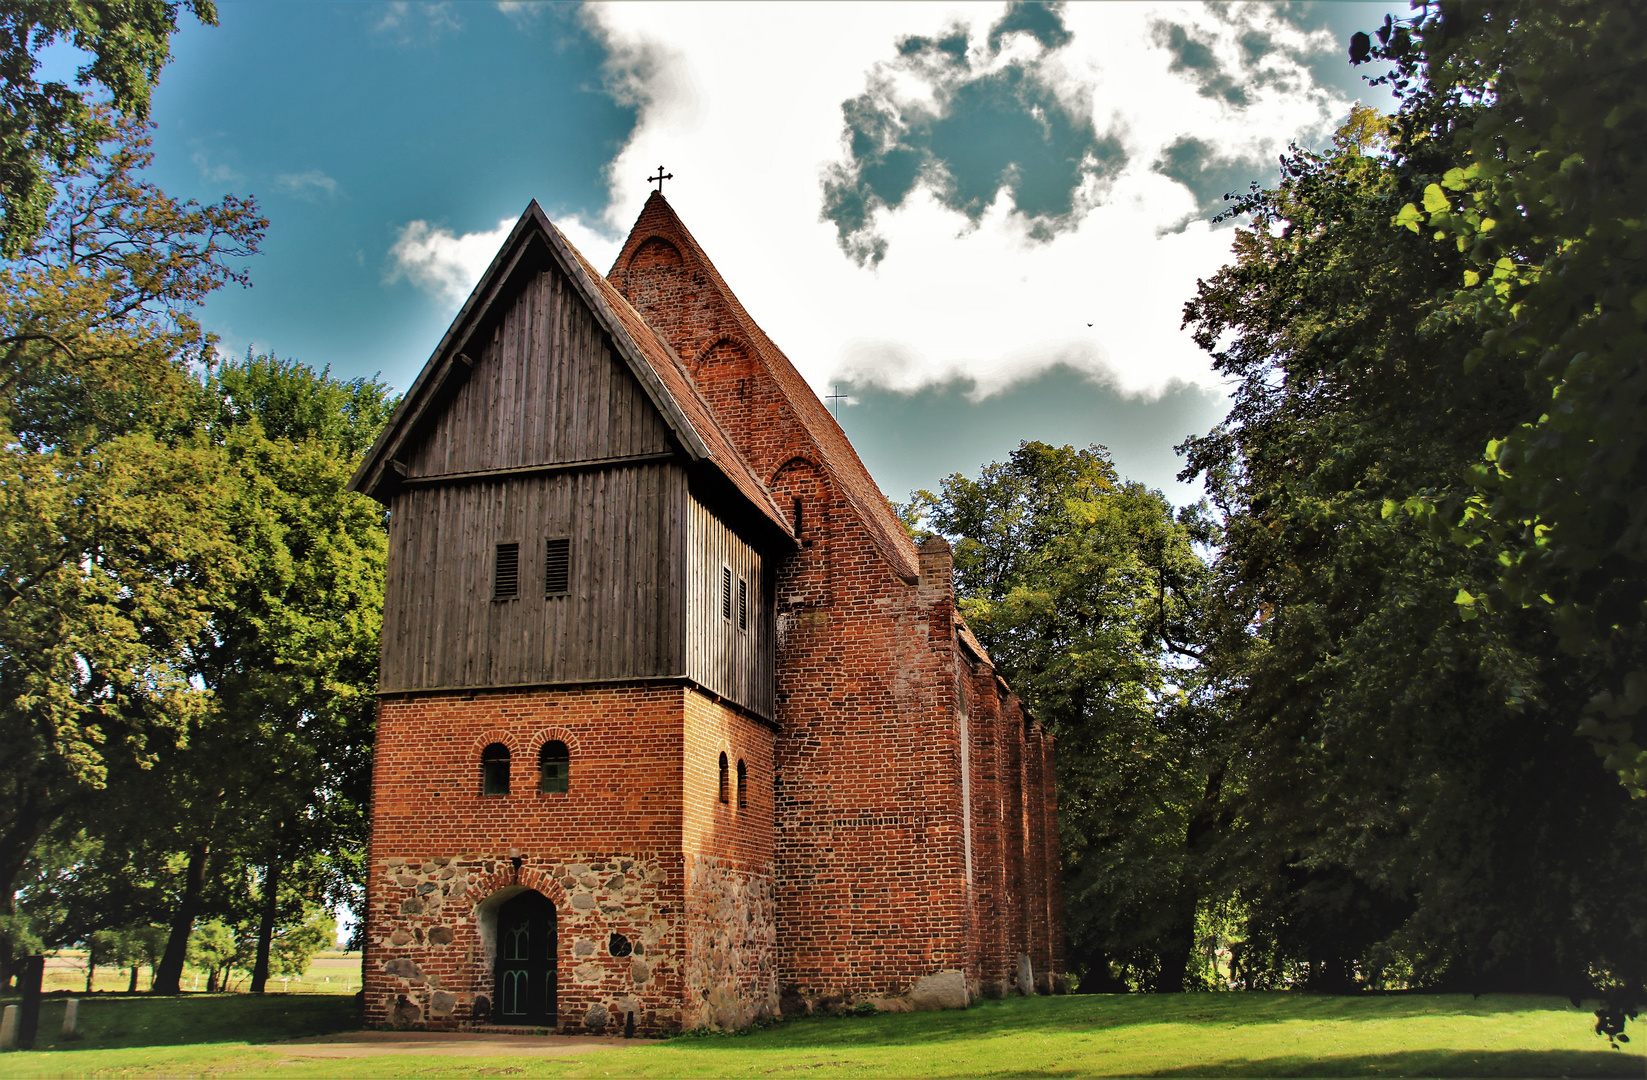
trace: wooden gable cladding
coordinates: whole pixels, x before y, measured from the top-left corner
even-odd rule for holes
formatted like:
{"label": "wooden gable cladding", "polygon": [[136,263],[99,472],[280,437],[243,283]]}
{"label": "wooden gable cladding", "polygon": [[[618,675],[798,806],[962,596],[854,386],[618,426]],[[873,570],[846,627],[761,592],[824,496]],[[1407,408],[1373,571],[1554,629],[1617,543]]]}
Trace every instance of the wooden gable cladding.
{"label": "wooden gable cladding", "polygon": [[[786,520],[715,420],[676,356],[532,205],[516,227],[351,483],[390,507],[390,539],[379,691],[385,693],[662,680],[693,681],[737,706],[770,718],[772,705],[771,592],[762,559],[789,542]],[[687,529],[694,520],[700,537],[718,535],[745,583],[734,651],[715,663],[688,664],[689,649],[702,655],[703,628],[686,624],[694,551]],[[746,533],[762,552],[730,537]]]}
{"label": "wooden gable cladding", "polygon": [[623,360],[614,352],[611,341],[566,274],[553,264],[523,275],[516,290],[495,300],[479,333],[474,368],[414,446],[403,453],[407,479],[464,473],[661,454],[672,451],[668,425]]}

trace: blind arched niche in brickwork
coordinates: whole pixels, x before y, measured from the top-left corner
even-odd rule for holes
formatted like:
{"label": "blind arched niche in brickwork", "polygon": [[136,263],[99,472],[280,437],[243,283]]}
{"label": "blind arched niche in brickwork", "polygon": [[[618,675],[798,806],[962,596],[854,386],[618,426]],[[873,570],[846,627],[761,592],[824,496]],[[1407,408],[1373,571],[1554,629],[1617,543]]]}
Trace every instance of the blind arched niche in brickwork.
{"label": "blind arched niche in brickwork", "polygon": [[780,610],[829,606],[831,602],[830,539],[832,488],[824,471],[807,458],[793,457],[775,472],[769,486],[779,507],[800,523],[797,533],[802,545],[799,551],[785,560],[779,571],[777,602]]}
{"label": "blind arched niche in brickwork", "polygon": [[[682,272],[683,259],[680,251],[671,241],[653,235],[638,246],[623,267],[614,269],[614,278],[621,278],[625,297],[641,312],[677,312],[694,303],[695,299],[691,275]],[[653,325],[667,334],[673,327],[654,321]]]}
{"label": "blind arched niche in brickwork", "polygon": [[774,437],[777,427],[767,415],[772,405],[769,382],[758,377],[758,364],[754,351],[747,343],[733,336],[722,336],[693,356],[688,365],[698,389],[710,406],[718,422],[731,437],[739,452],[762,474],[776,449],[763,444]]}
{"label": "blind arched niche in brickwork", "polygon": [[635,251],[625,268],[626,272],[630,274],[653,269],[679,267],[682,262],[681,253],[673,243],[659,236],[652,236],[642,243]]}

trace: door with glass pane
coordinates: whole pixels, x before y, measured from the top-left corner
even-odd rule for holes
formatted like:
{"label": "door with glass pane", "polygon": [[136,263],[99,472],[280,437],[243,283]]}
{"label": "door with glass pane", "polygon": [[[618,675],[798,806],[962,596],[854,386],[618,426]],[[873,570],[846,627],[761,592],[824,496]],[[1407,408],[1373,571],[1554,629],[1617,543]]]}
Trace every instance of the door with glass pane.
{"label": "door with glass pane", "polygon": [[556,1014],[556,932],[555,911],[551,902],[539,893],[528,891],[504,903],[500,909],[497,926],[496,1022],[507,1025],[547,1026],[554,1022]]}

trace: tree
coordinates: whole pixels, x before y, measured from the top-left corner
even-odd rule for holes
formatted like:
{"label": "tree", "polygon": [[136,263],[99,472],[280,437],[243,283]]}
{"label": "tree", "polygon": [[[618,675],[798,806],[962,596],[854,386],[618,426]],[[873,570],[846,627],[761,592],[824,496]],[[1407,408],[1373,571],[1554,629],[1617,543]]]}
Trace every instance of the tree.
{"label": "tree", "polygon": [[1436,317],[1469,321],[1479,329],[1465,364],[1486,379],[1495,368],[1524,372],[1532,390],[1524,409],[1492,430],[1472,471],[1475,491],[1444,503],[1413,501],[1415,513],[1441,509],[1435,528],[1502,553],[1504,566],[1489,592],[1459,596],[1460,605],[1509,604],[1546,611],[1565,651],[1588,664],[1590,696],[1580,728],[1635,797],[1647,797],[1647,740],[1638,740],[1630,720],[1647,706],[1647,505],[1642,467],[1647,458],[1647,230],[1638,208],[1647,181],[1647,151],[1638,135],[1647,113],[1647,27],[1631,8],[1585,0],[1544,3],[1500,0],[1483,4],[1446,4],[1434,15],[1412,20],[1407,51],[1376,50],[1398,65],[1395,76],[1417,83],[1401,114],[1406,127],[1445,146],[1445,158],[1413,182],[1414,197],[1396,213],[1394,223],[1458,250],[1463,258]]}
{"label": "tree", "polygon": [[[213,694],[214,720],[173,769],[171,798],[184,834],[214,838],[211,849],[197,839],[189,855],[203,876],[215,850],[225,874],[237,860],[262,868],[252,991],[265,989],[277,927],[284,925],[282,898],[353,900],[365,835],[386,541],[384,515],[375,502],[345,490],[350,475],[396,403],[378,379],[343,382],[292,361],[248,355],[243,362],[223,366],[206,384],[210,421],[236,479],[225,522],[246,567],[225,596],[194,659],[194,673]],[[205,899],[205,876],[197,890],[185,892],[174,914],[172,941],[157,979],[156,992],[176,992],[192,923]]]}
{"label": "tree", "polygon": [[1107,989],[1121,981],[1175,990],[1184,984],[1200,896],[1192,849],[1199,844],[1204,796],[1220,770],[1203,734],[1207,708],[1195,662],[1204,566],[1195,549],[1214,533],[1193,507],[1176,518],[1161,494],[1119,479],[1107,451],[1023,443],[1006,462],[987,465],[976,482],[958,474],[944,479],[940,495],[920,491],[907,512],[953,540],[959,608],[1001,672],[1038,718],[1059,738],[1058,785],[1072,955],[1084,988]]}
{"label": "tree", "polygon": [[[211,207],[176,202],[137,177],[148,159],[141,129],[126,125],[120,142],[106,148],[82,171],[53,174],[57,192],[43,236],[20,258],[0,266],[0,591],[0,784],[0,915],[9,914],[18,877],[35,844],[54,824],[106,783],[111,762],[143,767],[205,712],[209,697],[189,681],[188,655],[207,626],[225,584],[239,572],[240,556],[216,524],[230,491],[221,453],[179,421],[192,394],[189,365],[209,358],[211,340],[191,317],[192,306],[214,289],[245,277],[227,262],[254,251],[264,225],[249,202],[230,199]],[[10,943],[0,939],[0,964],[10,965]]]}
{"label": "tree", "polygon": [[[87,4],[73,0],[7,0],[0,4],[0,255],[15,259],[42,233],[53,198],[56,175],[79,172],[112,134],[109,117],[87,98],[94,85],[107,94],[107,103],[124,118],[140,123],[147,120],[151,93],[169,56],[169,37],[177,28],[178,2],[155,2]],[[88,60],[76,73],[77,90],[62,82],[37,82],[38,52],[59,42],[74,45]],[[217,23],[212,0],[188,0],[187,7],[202,23]]]}
{"label": "tree", "polygon": [[386,547],[385,517],[375,502],[345,490],[349,477],[398,401],[378,378],[343,382],[294,362],[248,354],[244,362],[221,368],[210,386],[226,448],[242,468],[247,522],[258,518],[263,569],[246,581],[230,612],[217,620],[216,647],[205,654],[202,676],[236,714],[232,730],[257,731],[255,746],[240,746],[240,759],[254,766],[241,804],[256,809],[254,834],[265,838],[258,859],[264,870],[253,993],[266,986],[286,866],[309,871],[311,901],[317,885],[334,901],[358,901],[365,836]]}
{"label": "tree", "polygon": [[1225,822],[1214,850],[1217,889],[1239,902],[1250,959],[1275,978],[1327,989],[1396,985],[1586,993],[1613,981],[1640,984],[1647,948],[1631,899],[1647,886],[1647,817],[1586,761],[1587,750],[1569,735],[1586,677],[1558,655],[1554,630],[1536,611],[1502,607],[1462,620],[1454,597],[1484,594],[1501,576],[1499,554],[1395,511],[1407,500],[1467,499],[1482,445],[1537,403],[1524,366],[1473,367],[1468,358],[1485,331],[1479,318],[1449,305],[1467,254],[1390,224],[1449,160],[1448,134],[1469,130],[1471,104],[1438,127],[1353,120],[1327,152],[1290,154],[1277,189],[1245,196],[1234,209],[1253,218],[1235,239],[1235,262],[1201,285],[1184,318],[1219,370],[1237,380],[1230,416],[1208,436],[1188,441],[1189,476],[1204,475],[1226,520],[1206,668],[1223,690],[1231,771],[1223,793]]}

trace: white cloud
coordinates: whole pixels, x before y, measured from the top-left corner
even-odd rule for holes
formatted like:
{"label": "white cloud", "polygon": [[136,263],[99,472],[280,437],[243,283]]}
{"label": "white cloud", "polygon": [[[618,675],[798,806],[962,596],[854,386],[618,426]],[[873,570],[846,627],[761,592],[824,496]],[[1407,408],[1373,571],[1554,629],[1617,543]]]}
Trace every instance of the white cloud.
{"label": "white cloud", "polygon": [[277,175],[275,179],[276,185],[288,193],[301,198],[312,199],[322,194],[330,196],[335,194],[338,186],[336,180],[320,170],[313,169],[297,173],[285,173]]}
{"label": "white cloud", "polygon": [[[403,226],[389,252],[390,265],[384,280],[389,284],[407,281],[446,302],[455,311],[468,297],[516,223],[516,218],[501,219],[493,229],[460,234],[418,219]],[[590,226],[571,214],[553,218],[565,237],[599,270],[604,272],[620,250],[623,236],[601,226]]]}
{"label": "white cloud", "polygon": [[404,226],[390,250],[391,266],[386,277],[387,284],[405,280],[445,300],[455,308],[466,299],[514,225],[514,219],[502,219],[493,230],[456,235],[449,229],[433,226],[422,220],[415,220]]}
{"label": "white cloud", "polygon": [[[1232,234],[1207,223],[1207,200],[1270,172],[1289,142],[1320,143],[1350,102],[1314,80],[1304,58],[1338,49],[1330,39],[1301,32],[1271,5],[1091,4],[1064,8],[1070,43],[1047,54],[1026,34],[1008,35],[998,56],[984,48],[1003,5],[655,4],[587,6],[581,15],[608,50],[607,91],[639,113],[632,136],[607,169],[611,200],[601,220],[550,215],[595,266],[606,271],[649,191],[645,178],[662,162],[675,176],[665,193],[746,305],[817,389],[839,379],[906,391],[962,377],[984,396],[1064,363],[1126,393],[1154,396],[1177,383],[1216,388],[1221,381],[1178,323],[1198,280],[1226,262]],[[875,83],[884,100],[937,109],[932,82],[898,58],[897,41],[911,35],[937,37],[958,26],[970,33],[969,61],[978,71],[1032,61],[1065,108],[1082,110],[1099,136],[1117,139],[1126,164],[1087,177],[1072,217],[1050,232],[1018,212],[1006,187],[974,221],[923,188],[870,216],[887,255],[867,268],[843,254],[835,222],[821,220],[824,176],[847,159],[842,106]],[[410,281],[457,308],[514,224],[462,234],[418,220],[405,225],[393,246],[388,281]],[[1174,175],[1197,184],[1198,193],[1162,172],[1171,151]]]}
{"label": "white cloud", "polygon": [[[1183,302],[1228,256],[1230,233],[1209,227],[1196,195],[1154,169],[1167,147],[1189,137],[1267,173],[1290,140],[1320,141],[1349,102],[1314,81],[1296,53],[1337,47],[1305,36],[1273,9],[1151,4],[1071,5],[1063,13],[1073,41],[1047,60],[1061,100],[1089,110],[1098,133],[1115,132],[1127,152],[1127,164],[1082,204],[1096,203],[1073,228],[1043,242],[1031,237],[1003,192],[975,224],[921,190],[874,219],[888,254],[876,268],[864,269],[842,254],[833,223],[819,220],[824,169],[844,160],[842,103],[861,95],[874,72],[895,76],[896,41],[910,34],[937,35],[956,23],[969,29],[975,53],[1002,5],[616,4],[587,8],[585,16],[609,50],[609,88],[640,112],[632,137],[609,167],[611,200],[605,232],[626,232],[649,189],[644,179],[661,160],[676,176],[665,192],[744,303],[817,388],[840,376],[907,390],[964,374],[985,394],[1064,362],[1133,393],[1156,394],[1173,382],[1218,385],[1207,359],[1178,327]],[[1158,28],[1163,21],[1181,25],[1245,91],[1240,108],[1188,71],[1170,72],[1174,57]],[[1242,50],[1256,32],[1277,46],[1259,57]],[[916,96],[928,90],[904,77],[896,92]],[[1008,39],[1007,53],[1034,46],[1022,36]]]}
{"label": "white cloud", "polygon": [[389,0],[382,8],[381,13],[373,25],[375,31],[404,45],[425,42],[435,39],[445,33],[462,29],[462,21],[455,6],[445,0],[425,0],[418,2],[411,0]]}
{"label": "white cloud", "polygon": [[204,150],[197,150],[191,156],[192,163],[196,166],[204,180],[215,183],[236,183],[244,180],[246,176],[225,163],[212,161]]}

